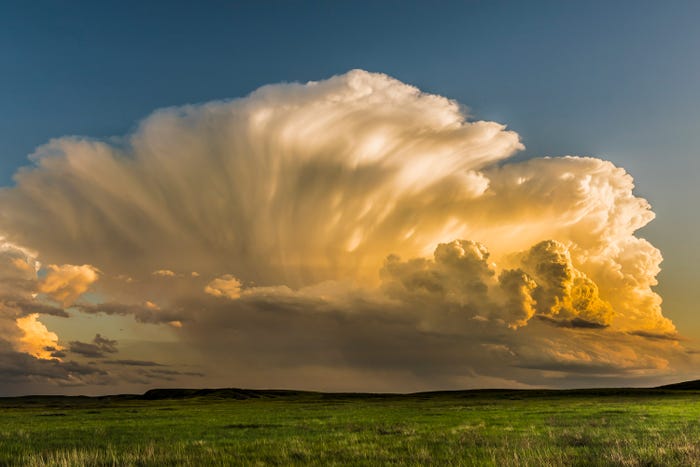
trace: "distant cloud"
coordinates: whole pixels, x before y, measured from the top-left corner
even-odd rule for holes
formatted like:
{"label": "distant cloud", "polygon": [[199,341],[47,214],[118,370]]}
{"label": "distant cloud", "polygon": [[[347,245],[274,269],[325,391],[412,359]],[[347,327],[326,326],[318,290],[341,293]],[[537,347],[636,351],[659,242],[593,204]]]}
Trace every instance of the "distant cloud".
{"label": "distant cloud", "polygon": [[39,282],[38,287],[39,291],[48,295],[57,301],[62,303],[64,307],[72,305],[75,300],[88,290],[91,284],[97,281],[99,272],[95,267],[86,264],[80,266],[67,264],[59,266],[53,264],[48,266],[46,276]]}
{"label": "distant cloud", "polygon": [[103,337],[99,334],[97,334],[92,343],[88,343],[77,341],[73,341],[69,343],[69,350],[71,353],[78,354],[85,357],[92,358],[103,358],[108,353],[114,353],[118,352],[117,347],[117,341],[108,339]]}
{"label": "distant cloud", "polygon": [[[660,296],[653,290],[662,258],[657,248],[634,234],[655,217],[647,201],[635,195],[632,177],[611,162],[591,157],[546,157],[517,162],[508,159],[523,147],[517,134],[498,123],[471,119],[457,102],[424,92],[385,75],[355,70],[323,81],[262,87],[245,98],[159,110],[141,122],[135,132],[113,143],[73,137],[54,139],[31,155],[34,165],[15,174],[16,186],[0,191],[0,330],[15,353],[26,333],[15,320],[35,327],[36,344],[21,351],[37,360],[62,352],[60,337],[37,325],[39,313],[66,316],[77,313],[133,317],[138,323],[160,325],[183,356],[197,355],[203,374],[236,375],[238,385],[363,389],[359,381],[389,390],[461,387],[468,385],[561,385],[573,381],[639,381],[688,367],[688,354],[673,323],[662,314]],[[131,384],[145,384],[151,378],[179,378],[200,373],[173,369],[171,374],[128,371],[129,364],[110,363]],[[67,351],[85,356],[110,353],[97,342],[73,341]],[[84,376],[87,385],[115,376],[107,371]]]}
{"label": "distant cloud", "polygon": [[225,275],[211,281],[204,289],[205,293],[218,297],[225,297],[231,299],[235,299],[240,297],[241,289],[241,285],[240,281],[231,275]]}
{"label": "distant cloud", "polygon": [[[44,324],[38,321],[39,314],[34,313],[17,319],[16,322],[18,328],[22,331],[23,335],[20,337],[17,345],[20,351],[25,352],[39,359],[50,359],[54,358],[51,352],[60,351],[61,347],[58,344],[58,336],[54,333],[49,331]],[[51,347],[51,351],[46,349]]]}
{"label": "distant cloud", "polygon": [[134,366],[144,367],[163,366],[163,365],[153,361],[135,360],[109,360],[104,363],[113,365],[117,365]]}
{"label": "distant cloud", "polygon": [[76,309],[83,313],[90,314],[100,314],[122,316],[132,315],[138,322],[144,323],[155,324],[169,323],[173,321],[186,320],[186,313],[175,311],[177,310],[165,310],[158,308],[154,308],[148,305],[149,301],[144,304],[127,304],[109,302],[96,304],[80,303],[75,305]]}
{"label": "distant cloud", "polygon": [[161,269],[153,272],[152,275],[156,276],[167,277],[172,277],[176,276],[176,273],[170,270],[165,269]]}
{"label": "distant cloud", "polygon": [[90,384],[101,384],[109,377],[104,370],[93,366],[72,362],[63,362],[56,359],[47,359],[37,358],[27,353],[13,351],[0,342],[0,379],[2,383],[3,390],[6,391],[10,388],[18,388],[30,386],[38,382],[46,388],[47,384],[62,387]]}

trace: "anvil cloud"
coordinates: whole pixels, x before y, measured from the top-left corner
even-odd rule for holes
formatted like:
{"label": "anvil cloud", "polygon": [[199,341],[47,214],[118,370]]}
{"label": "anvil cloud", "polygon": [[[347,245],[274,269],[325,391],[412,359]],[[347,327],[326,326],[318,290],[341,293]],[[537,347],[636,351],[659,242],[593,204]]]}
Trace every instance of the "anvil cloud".
{"label": "anvil cloud", "polygon": [[[624,379],[635,381],[671,372],[687,358],[673,323],[662,315],[661,298],[653,291],[662,258],[659,251],[635,233],[655,217],[648,203],[635,195],[632,177],[609,161],[588,157],[545,157],[510,163],[509,158],[523,148],[518,135],[499,123],[473,120],[457,102],[421,91],[385,75],[356,70],[324,81],[264,86],[245,98],[158,110],[122,139],[106,141],[69,137],[52,140],[30,156],[34,164],[15,174],[15,186],[0,190],[0,234],[4,239],[0,274],[16,286],[0,286],[3,336],[0,372],[13,371],[13,379],[91,385],[124,377],[151,386],[164,374],[177,383],[196,377],[197,385],[278,386],[330,389],[405,390],[472,386],[589,384]],[[115,364],[124,360],[86,361],[87,357],[109,358],[98,343],[64,342],[40,322],[41,314],[131,316],[144,326],[164,325],[176,333],[181,352],[200,356],[198,372],[146,372],[147,366]],[[18,360],[33,359],[24,374],[14,371]]]}

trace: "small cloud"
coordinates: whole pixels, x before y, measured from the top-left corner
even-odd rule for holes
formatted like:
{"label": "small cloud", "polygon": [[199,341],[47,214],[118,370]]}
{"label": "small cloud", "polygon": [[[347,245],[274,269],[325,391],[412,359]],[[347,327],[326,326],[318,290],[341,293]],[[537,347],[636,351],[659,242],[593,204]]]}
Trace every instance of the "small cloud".
{"label": "small cloud", "polygon": [[51,359],[55,358],[52,353],[63,349],[58,344],[58,338],[57,334],[48,330],[45,325],[38,320],[39,315],[33,312],[32,314],[16,319],[16,324],[23,334],[16,345],[19,351],[29,354],[39,359]]}
{"label": "small cloud", "polygon": [[67,318],[71,316],[61,307],[54,306],[46,303],[42,303],[35,300],[33,296],[31,300],[23,298],[8,297],[5,299],[0,299],[0,306],[16,310],[20,315],[35,314],[49,315],[53,316]]}
{"label": "small cloud", "polygon": [[204,289],[205,293],[218,297],[225,297],[231,299],[238,299],[241,295],[241,283],[238,279],[231,275],[225,275],[211,281]]}
{"label": "small cloud", "polygon": [[159,270],[153,271],[152,274],[153,276],[164,277],[175,277],[176,273],[170,270],[166,269],[161,269]]}
{"label": "small cloud", "polygon": [[69,351],[72,353],[84,356],[90,358],[101,358],[105,356],[104,354],[97,345],[78,341],[71,341],[69,344]]}
{"label": "small cloud", "polygon": [[98,280],[99,270],[93,266],[87,264],[81,265],[75,265],[65,264],[60,266],[56,265],[49,265],[47,274],[38,286],[38,290],[55,300],[62,303],[64,307],[72,305],[78,297],[79,297],[89,289],[90,285]]}
{"label": "small cloud", "polygon": [[73,341],[69,343],[69,351],[89,358],[104,358],[106,353],[114,353],[118,352],[117,347],[117,341],[106,338],[97,333],[92,343],[88,343],[77,341]]}
{"label": "small cloud", "polygon": [[105,361],[105,363],[113,365],[135,366],[140,367],[160,367],[165,365],[152,361],[121,359],[123,360],[113,360]]}
{"label": "small cloud", "polygon": [[[76,304],[76,308],[83,313],[96,314],[116,315],[120,316],[133,315],[137,322],[155,324],[166,323],[177,320],[184,321],[182,312],[176,310],[153,308],[153,305],[158,306],[149,301],[144,304],[124,304],[111,302],[113,303],[106,303],[92,304],[82,303]],[[151,303],[150,307],[147,303]]]}
{"label": "small cloud", "polygon": [[201,372],[186,372],[169,369],[165,369],[157,368],[153,369],[149,368],[150,369],[143,369],[139,370],[143,375],[149,377],[158,379],[171,381],[175,379],[174,377],[181,376],[191,376],[202,377],[207,376]]}
{"label": "small cloud", "polygon": [[93,341],[98,346],[104,351],[110,353],[117,353],[117,348],[116,350],[117,341],[106,338],[97,333]]}
{"label": "small cloud", "polygon": [[632,331],[628,332],[628,334],[645,338],[650,339],[660,340],[679,341],[683,340],[681,336],[677,333],[665,333],[639,330],[637,331]]}

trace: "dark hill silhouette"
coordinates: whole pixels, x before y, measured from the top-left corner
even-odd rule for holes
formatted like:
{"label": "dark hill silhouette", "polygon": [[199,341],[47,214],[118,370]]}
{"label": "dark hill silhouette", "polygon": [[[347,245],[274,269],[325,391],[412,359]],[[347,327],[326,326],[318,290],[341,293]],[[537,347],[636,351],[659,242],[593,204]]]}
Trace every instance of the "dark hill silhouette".
{"label": "dark hill silhouette", "polygon": [[272,398],[315,400],[345,400],[362,399],[366,400],[411,399],[460,398],[471,399],[485,396],[500,399],[514,399],[548,397],[585,396],[595,397],[604,396],[657,396],[663,394],[671,394],[679,390],[700,390],[700,380],[649,388],[597,388],[575,389],[480,389],[445,391],[434,391],[405,394],[397,393],[342,393],[336,392],[328,393],[309,391],[229,388],[209,389],[152,389],[140,396],[133,396],[141,400],[188,399],[193,398],[245,400],[250,399],[274,399]]}
{"label": "dark hill silhouette", "polygon": [[660,386],[654,389],[675,390],[700,390],[700,380],[691,380],[693,381],[688,381],[676,383]]}
{"label": "dark hill silhouette", "polygon": [[304,391],[286,390],[257,390],[234,388],[204,389],[194,389],[174,388],[172,389],[153,389],[149,390],[142,395],[140,399],[150,400],[171,399],[177,399],[201,397],[214,398],[243,400],[248,399],[290,397],[295,397],[308,393]]}
{"label": "dark hill silhouette", "polygon": [[580,396],[594,397],[607,396],[634,396],[638,397],[657,396],[665,394],[676,394],[680,391],[700,391],[700,380],[693,380],[648,388],[597,388],[575,389],[478,389],[447,391],[436,391],[412,393],[348,393],[332,392],[328,393],[309,391],[274,389],[212,388],[157,388],[149,390],[142,394],[120,394],[96,396],[33,395],[14,397],[0,397],[3,406],[15,404],[23,406],[37,404],[49,404],[57,406],[78,404],[109,403],[113,401],[138,401],[180,399],[219,399],[238,400],[259,399],[314,400],[332,400],[337,401],[406,399],[424,400],[442,398],[458,398],[471,399],[485,397],[497,399],[514,399]]}

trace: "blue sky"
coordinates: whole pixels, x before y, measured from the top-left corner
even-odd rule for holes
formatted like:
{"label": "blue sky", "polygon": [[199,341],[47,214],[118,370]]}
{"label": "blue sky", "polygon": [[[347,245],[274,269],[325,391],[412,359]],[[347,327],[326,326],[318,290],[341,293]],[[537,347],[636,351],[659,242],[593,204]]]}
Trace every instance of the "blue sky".
{"label": "blue sky", "polygon": [[460,101],[478,119],[499,121],[518,133],[527,148],[515,160],[545,155],[590,155],[609,160],[635,176],[636,194],[649,199],[658,218],[640,233],[665,255],[658,290],[664,299],[664,314],[675,322],[681,334],[700,339],[700,322],[695,313],[699,301],[700,223],[698,213],[700,162],[700,27],[700,3],[692,1],[609,1],[317,2],[86,2],[16,1],[0,5],[0,184],[10,187],[17,168],[30,164],[26,157],[50,139],[74,134],[100,139],[127,134],[154,109],[244,96],[263,85],[324,79],[357,68],[384,73],[426,91]]}
{"label": "blue sky", "polygon": [[337,5],[326,2],[258,2],[246,3],[208,2],[204,5],[182,2],[9,2],[2,9],[0,41],[3,74],[1,126],[2,176],[4,181],[37,145],[52,137],[68,134],[103,136],[123,133],[154,108],[244,95],[263,84],[318,79],[356,68],[383,72],[424,89],[454,98],[471,107],[477,117],[502,121],[520,133],[529,148],[526,154],[598,154],[643,148],[682,155],[690,150],[698,115],[696,84],[700,73],[700,63],[694,56],[700,41],[696,20],[700,7],[692,2],[442,2],[434,6],[418,2],[372,2]]}

